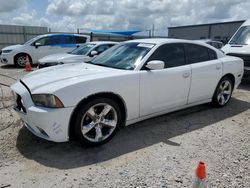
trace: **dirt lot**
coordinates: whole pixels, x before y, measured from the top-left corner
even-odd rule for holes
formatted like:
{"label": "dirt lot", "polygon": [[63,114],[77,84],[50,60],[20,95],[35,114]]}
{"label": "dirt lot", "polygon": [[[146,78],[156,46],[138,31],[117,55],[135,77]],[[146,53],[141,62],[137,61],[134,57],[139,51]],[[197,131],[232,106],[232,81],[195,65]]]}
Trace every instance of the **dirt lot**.
{"label": "dirt lot", "polygon": [[[0,85],[0,166],[0,187],[118,187],[163,187],[167,188],[178,187],[191,187],[195,167],[199,160],[203,160],[207,166],[207,179],[208,187],[225,187],[250,188],[250,80],[245,80],[237,91],[236,90],[230,103],[225,108],[213,108],[208,104],[183,110],[148,120],[121,129],[112,141],[100,147],[92,148],[85,148],[73,142],[65,143],[54,143],[39,139],[22,127],[18,117],[12,109],[13,102],[9,88],[5,86]],[[22,70],[9,66],[1,66],[0,73],[16,78],[23,74]],[[15,82],[10,78],[0,76],[0,83],[9,84]]]}

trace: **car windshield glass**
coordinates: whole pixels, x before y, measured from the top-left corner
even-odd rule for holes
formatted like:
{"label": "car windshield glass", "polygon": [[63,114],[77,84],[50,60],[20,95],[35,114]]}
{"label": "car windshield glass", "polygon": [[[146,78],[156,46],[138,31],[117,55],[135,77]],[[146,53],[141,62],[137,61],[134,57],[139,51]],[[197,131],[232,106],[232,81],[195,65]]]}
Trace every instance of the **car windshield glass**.
{"label": "car windshield glass", "polygon": [[229,44],[236,44],[245,45],[250,44],[250,26],[245,26],[241,27],[230,41]]}
{"label": "car windshield glass", "polygon": [[92,60],[91,63],[94,64],[102,66],[120,69],[131,70],[133,70],[138,62],[140,62],[143,57],[153,48],[154,44],[145,43],[133,42],[127,42],[129,43],[125,43],[118,45],[114,46],[104,52]]}
{"label": "car windshield glass", "polygon": [[70,53],[70,54],[79,55],[87,55],[91,49],[96,45],[94,44],[83,44],[85,45],[81,45],[80,47],[73,49]]}

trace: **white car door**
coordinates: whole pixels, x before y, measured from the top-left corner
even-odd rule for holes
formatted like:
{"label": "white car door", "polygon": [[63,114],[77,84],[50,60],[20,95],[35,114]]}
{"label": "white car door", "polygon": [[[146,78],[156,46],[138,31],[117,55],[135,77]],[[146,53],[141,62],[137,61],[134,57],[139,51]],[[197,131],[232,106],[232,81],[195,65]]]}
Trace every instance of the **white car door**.
{"label": "white car door", "polygon": [[151,60],[160,60],[165,62],[165,68],[161,70],[143,70],[143,67],[140,73],[140,117],[148,115],[166,110],[187,104],[188,95],[190,86],[191,78],[191,66],[186,64],[186,60],[184,46],[183,44],[165,44],[157,49],[148,60],[147,62]]}
{"label": "white car door", "polygon": [[51,37],[44,37],[42,38],[41,38],[36,41],[32,44],[32,57],[33,63],[36,63],[38,60],[39,59],[50,54],[52,54],[56,51],[52,48],[51,47]]}
{"label": "white car door", "polygon": [[188,104],[201,101],[211,99],[218,83],[222,76],[222,65],[221,61],[217,58],[216,52],[209,48],[204,47],[202,46],[191,44],[187,44],[186,46],[188,57],[188,62],[191,66],[192,70],[192,76],[190,92],[188,100]]}

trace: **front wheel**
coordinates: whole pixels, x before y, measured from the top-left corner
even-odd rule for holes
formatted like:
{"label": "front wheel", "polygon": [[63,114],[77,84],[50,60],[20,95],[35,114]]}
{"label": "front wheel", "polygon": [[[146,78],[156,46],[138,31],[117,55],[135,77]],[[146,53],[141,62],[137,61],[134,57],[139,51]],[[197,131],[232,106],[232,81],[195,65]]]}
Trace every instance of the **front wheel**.
{"label": "front wheel", "polygon": [[86,104],[82,105],[82,108],[78,112],[76,119],[75,130],[75,134],[78,140],[85,145],[97,146],[105,143],[112,139],[115,134],[116,133],[121,122],[121,111],[118,105],[114,101],[107,98],[99,98],[91,101]]}
{"label": "front wheel", "polygon": [[27,56],[29,59],[28,60],[31,64],[31,59],[28,55],[24,54],[20,54],[16,56],[14,60],[15,65],[19,67],[25,67],[25,65],[27,61]]}
{"label": "front wheel", "polygon": [[213,97],[212,104],[213,104],[218,107],[222,107],[226,105],[229,101],[231,97],[233,89],[233,84],[231,79],[227,77],[223,77],[225,78],[222,78],[218,85],[216,89]]}

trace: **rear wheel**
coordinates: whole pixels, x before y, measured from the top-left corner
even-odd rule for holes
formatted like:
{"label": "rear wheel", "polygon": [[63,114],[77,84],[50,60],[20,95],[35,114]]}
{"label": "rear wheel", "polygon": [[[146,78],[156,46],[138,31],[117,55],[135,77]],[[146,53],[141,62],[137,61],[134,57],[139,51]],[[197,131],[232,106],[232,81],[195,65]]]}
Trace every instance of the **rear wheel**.
{"label": "rear wheel", "polygon": [[220,107],[222,107],[226,105],[229,101],[231,97],[233,89],[233,84],[231,79],[227,77],[223,77],[225,78],[222,78],[218,85],[214,94],[212,102],[215,106]]}
{"label": "rear wheel", "polygon": [[112,139],[115,134],[116,133],[121,122],[121,112],[119,107],[114,101],[107,98],[99,98],[94,100],[82,106],[81,110],[79,110],[76,119],[75,130],[75,134],[78,140],[85,145],[97,146],[105,143]]}

